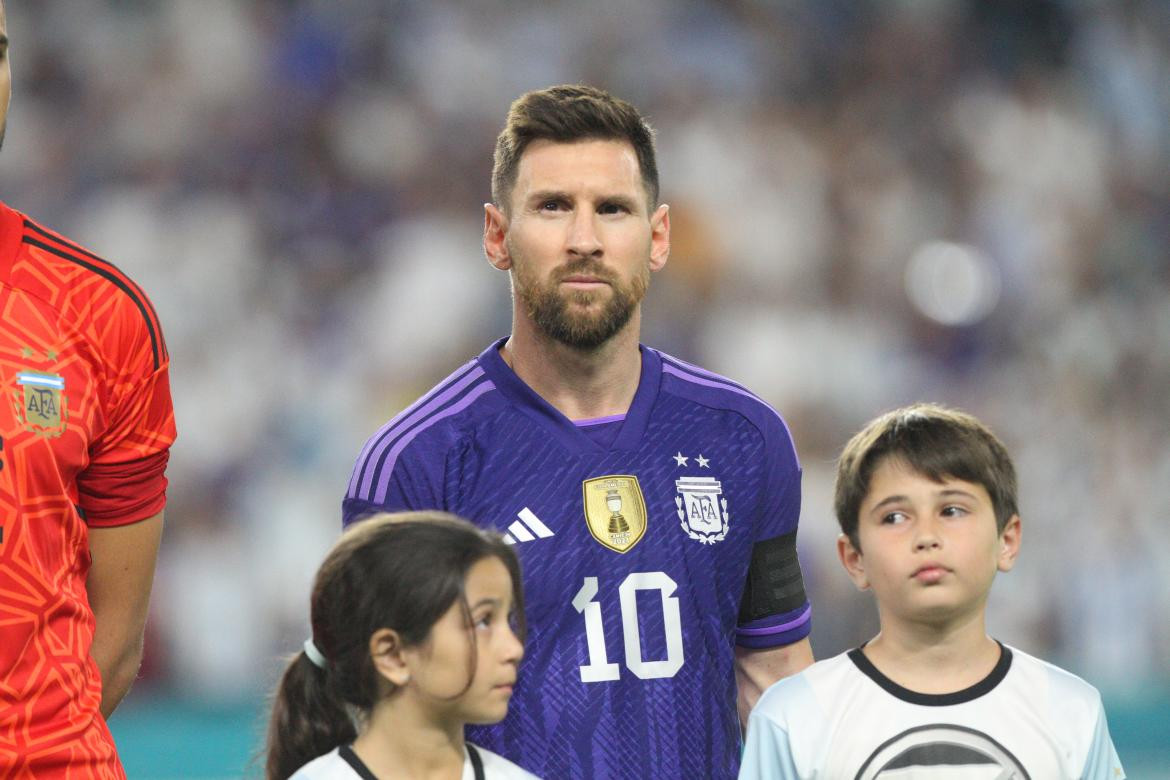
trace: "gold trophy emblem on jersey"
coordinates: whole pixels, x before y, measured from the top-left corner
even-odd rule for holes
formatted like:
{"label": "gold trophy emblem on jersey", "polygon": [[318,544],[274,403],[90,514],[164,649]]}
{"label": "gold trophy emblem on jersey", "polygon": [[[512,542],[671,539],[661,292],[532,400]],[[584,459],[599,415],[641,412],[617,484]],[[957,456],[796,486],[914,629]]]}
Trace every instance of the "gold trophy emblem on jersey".
{"label": "gold trophy emblem on jersey", "polygon": [[585,517],[590,533],[601,545],[620,553],[624,553],[634,546],[642,537],[646,529],[647,519],[644,499],[636,475],[609,475],[584,481],[583,486]]}

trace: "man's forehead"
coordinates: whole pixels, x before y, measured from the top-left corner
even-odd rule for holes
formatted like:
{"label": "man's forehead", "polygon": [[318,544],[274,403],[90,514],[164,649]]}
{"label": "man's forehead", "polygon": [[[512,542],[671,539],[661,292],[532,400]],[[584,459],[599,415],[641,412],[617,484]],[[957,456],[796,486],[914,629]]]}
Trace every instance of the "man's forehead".
{"label": "man's forehead", "polygon": [[612,187],[637,188],[642,187],[640,167],[637,156],[631,144],[625,140],[592,139],[570,142],[559,142],[539,138],[527,146],[520,159],[517,172],[517,183],[524,189],[541,188],[551,183],[569,184],[574,183],[605,184]]}

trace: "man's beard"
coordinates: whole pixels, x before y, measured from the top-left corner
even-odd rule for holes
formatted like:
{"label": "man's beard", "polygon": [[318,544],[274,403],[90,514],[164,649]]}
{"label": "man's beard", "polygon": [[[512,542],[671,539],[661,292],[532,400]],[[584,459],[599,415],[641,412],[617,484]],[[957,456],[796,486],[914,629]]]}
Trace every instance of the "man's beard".
{"label": "man's beard", "polygon": [[[553,273],[546,285],[526,273],[527,264],[513,252],[514,264],[513,291],[523,305],[529,318],[544,335],[571,348],[584,351],[596,349],[607,342],[627,325],[646,293],[649,283],[649,269],[645,265],[627,286],[601,265],[587,258],[572,262]],[[607,282],[612,292],[599,311],[587,312],[573,310],[594,303],[605,290],[585,290],[561,291],[560,282],[573,275],[585,275]]]}

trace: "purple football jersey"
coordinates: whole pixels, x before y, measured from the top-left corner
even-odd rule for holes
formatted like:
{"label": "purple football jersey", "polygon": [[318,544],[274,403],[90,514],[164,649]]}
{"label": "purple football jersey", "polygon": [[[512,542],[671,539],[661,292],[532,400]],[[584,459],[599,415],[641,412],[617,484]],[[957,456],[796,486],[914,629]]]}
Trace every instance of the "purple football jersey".
{"label": "purple football jersey", "polygon": [[358,458],[342,508],[346,525],[376,510],[442,509],[503,533],[522,561],[528,630],[525,656],[507,718],[496,726],[468,728],[468,738],[547,778],[735,778],[741,750],[734,673],[734,645],[763,649],[795,642],[809,634],[811,612],[807,601],[783,613],[738,623],[754,544],[795,532],[800,508],[800,468],[787,426],[772,408],[736,383],[643,346],[639,387],[625,416],[573,423],[526,386],[500,357],[501,339],[371,436]]}

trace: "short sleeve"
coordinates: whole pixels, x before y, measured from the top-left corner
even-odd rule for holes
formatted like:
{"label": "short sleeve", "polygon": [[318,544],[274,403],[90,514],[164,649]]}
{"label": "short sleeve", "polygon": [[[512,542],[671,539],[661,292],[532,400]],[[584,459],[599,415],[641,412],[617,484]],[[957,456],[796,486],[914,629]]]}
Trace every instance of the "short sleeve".
{"label": "short sleeve", "polygon": [[800,780],[792,755],[787,732],[772,720],[757,710],[750,715],[744,752],[738,777],[742,780]]}
{"label": "short sleeve", "polygon": [[736,635],[736,645],[750,649],[766,649],[791,644],[808,636],[811,630],[811,609],[806,596],[796,548],[797,527],[801,505],[801,469],[790,433],[779,416],[773,411],[764,428],[767,466],[763,491],[755,524],[756,534],[739,614]]}
{"label": "short sleeve", "polygon": [[442,488],[445,469],[446,446],[441,436],[427,435],[413,439],[395,435],[394,430],[384,428],[369,439],[357,459],[342,506],[342,525],[347,526],[369,515],[382,512],[446,509]]}
{"label": "short sleeve", "polygon": [[1117,780],[1126,776],[1109,733],[1104,709],[1098,704],[1098,715],[1095,727],[1084,766],[1080,775],[1081,780]]}
{"label": "short sleeve", "polygon": [[167,483],[165,473],[170,448],[177,434],[169,380],[169,359],[152,310],[149,317],[144,315],[138,299],[126,296],[94,336],[101,362],[100,427],[89,446],[89,463],[77,478],[79,502],[89,525],[108,526],[132,523],[156,514],[164,508]]}

